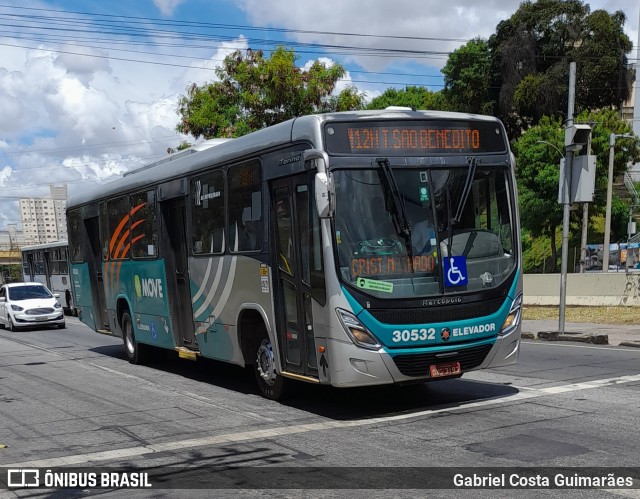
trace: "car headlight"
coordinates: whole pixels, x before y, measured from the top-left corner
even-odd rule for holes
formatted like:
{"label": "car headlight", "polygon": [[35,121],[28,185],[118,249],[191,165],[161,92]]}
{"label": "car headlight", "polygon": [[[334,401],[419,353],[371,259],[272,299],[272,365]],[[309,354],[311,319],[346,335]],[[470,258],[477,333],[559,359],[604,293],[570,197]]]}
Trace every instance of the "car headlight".
{"label": "car headlight", "polygon": [[12,304],[11,307],[12,310],[17,312],[25,310],[23,308],[17,305]]}
{"label": "car headlight", "polygon": [[512,332],[516,329],[520,322],[522,310],[522,293],[516,297],[513,303],[507,316],[500,330],[499,335],[506,335]]}
{"label": "car headlight", "polygon": [[60,303],[57,300],[54,304],[54,308],[57,309],[61,308],[62,307]]}
{"label": "car headlight", "polygon": [[341,323],[346,333],[356,346],[371,350],[378,350],[381,348],[381,344],[373,334],[359,321],[355,315],[340,308],[336,308],[336,312]]}

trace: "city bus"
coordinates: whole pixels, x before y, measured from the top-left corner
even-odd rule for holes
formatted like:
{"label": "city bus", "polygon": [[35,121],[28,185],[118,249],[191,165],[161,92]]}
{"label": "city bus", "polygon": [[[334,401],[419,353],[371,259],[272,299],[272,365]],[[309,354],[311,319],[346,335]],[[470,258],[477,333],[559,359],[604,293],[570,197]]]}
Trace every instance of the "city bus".
{"label": "city bus", "polygon": [[57,241],[21,247],[23,281],[28,282],[38,282],[45,285],[53,294],[59,294],[59,300],[66,315],[75,315],[75,309],[72,298],[71,283],[69,276],[68,251],[68,241]]}
{"label": "city bus", "polygon": [[252,368],[262,396],[273,399],[284,397],[293,381],[345,387],[417,383],[456,378],[471,370],[515,364],[519,353],[522,300],[522,269],[514,162],[503,125],[495,117],[396,108],[377,111],[359,111],[302,116],[223,143],[140,169],[108,184],[71,192],[67,214],[73,288],[80,319],[96,331],[122,337],[128,361],[141,364],[159,348],[175,350],[184,359],[210,358]]}

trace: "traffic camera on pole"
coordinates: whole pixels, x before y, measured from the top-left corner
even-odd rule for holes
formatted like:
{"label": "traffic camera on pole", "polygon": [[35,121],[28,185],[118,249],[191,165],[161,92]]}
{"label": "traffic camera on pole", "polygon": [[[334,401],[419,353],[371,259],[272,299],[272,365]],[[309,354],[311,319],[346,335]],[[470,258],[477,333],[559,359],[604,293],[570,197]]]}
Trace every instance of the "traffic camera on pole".
{"label": "traffic camera on pole", "polygon": [[560,161],[560,178],[558,200],[559,204],[592,202],[595,188],[596,156],[590,154],[591,144],[591,126],[586,124],[575,124],[565,129],[565,148],[567,155],[570,159],[570,172],[565,172],[565,157]]}

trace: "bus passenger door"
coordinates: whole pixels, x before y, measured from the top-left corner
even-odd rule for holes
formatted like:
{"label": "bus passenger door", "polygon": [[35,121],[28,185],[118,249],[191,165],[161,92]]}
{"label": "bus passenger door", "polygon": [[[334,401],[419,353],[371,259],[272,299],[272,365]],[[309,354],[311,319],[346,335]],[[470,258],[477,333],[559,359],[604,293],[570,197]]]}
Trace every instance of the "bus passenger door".
{"label": "bus passenger door", "polygon": [[102,253],[100,245],[100,240],[99,221],[97,216],[85,219],[86,234],[90,247],[90,251],[87,251],[86,256],[89,268],[89,272],[96,274],[96,279],[89,279],[91,284],[91,292],[93,297],[93,305],[95,325],[98,330],[112,330],[108,322],[103,274],[103,264]]}
{"label": "bus passenger door", "polygon": [[309,196],[313,196],[310,186],[310,174],[306,172],[295,176],[276,180],[271,183],[271,215],[273,263],[275,274],[274,287],[276,311],[276,320],[282,366],[288,372],[317,378],[318,374],[312,316],[311,292],[305,264],[308,260],[308,244]]}
{"label": "bus passenger door", "polygon": [[189,282],[187,248],[185,227],[186,221],[186,205],[184,197],[165,200],[160,203],[163,222],[161,232],[161,241],[162,253],[165,263],[167,279],[167,285],[169,290],[168,297],[176,345],[194,350],[198,350],[197,340],[195,336],[194,326],[191,309],[191,296]]}

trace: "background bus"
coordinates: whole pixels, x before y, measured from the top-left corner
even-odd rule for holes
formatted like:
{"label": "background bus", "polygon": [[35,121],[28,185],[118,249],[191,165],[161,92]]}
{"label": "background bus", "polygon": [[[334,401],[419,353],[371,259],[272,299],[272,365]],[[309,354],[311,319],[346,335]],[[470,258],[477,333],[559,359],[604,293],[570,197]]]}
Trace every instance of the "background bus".
{"label": "background bus", "polygon": [[186,358],[206,357],[252,367],[263,396],[281,398],[290,379],[343,387],[432,381],[457,377],[470,370],[511,364],[517,361],[520,342],[522,278],[514,162],[503,126],[497,118],[466,114],[392,109],[304,116],[199,151],[167,159],[91,190],[72,192],[67,206],[73,286],[81,319],[93,329],[123,337],[126,354],[132,363],[143,362],[150,346],[173,349]]}
{"label": "background bus", "polygon": [[70,315],[76,315],[72,296],[71,281],[69,277],[68,246],[67,240],[27,246],[21,248],[22,258],[22,270],[24,282],[40,282],[49,288],[51,292],[59,294],[59,300],[63,307],[65,314]]}

